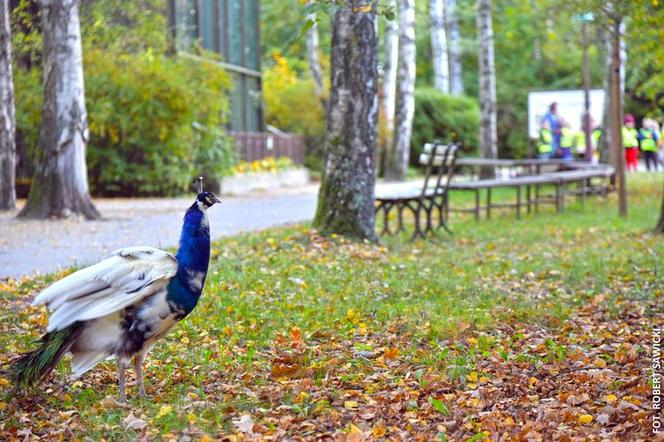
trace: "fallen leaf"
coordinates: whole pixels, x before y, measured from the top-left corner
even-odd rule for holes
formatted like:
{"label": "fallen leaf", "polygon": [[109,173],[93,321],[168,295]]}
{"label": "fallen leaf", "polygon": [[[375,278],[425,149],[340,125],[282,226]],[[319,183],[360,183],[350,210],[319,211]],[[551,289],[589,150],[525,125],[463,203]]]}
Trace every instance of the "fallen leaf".
{"label": "fallen leaf", "polygon": [[147,423],[146,421],[135,416],[131,412],[123,421],[124,426],[126,430],[141,430],[147,427]]}
{"label": "fallen leaf", "polygon": [[583,414],[578,417],[578,422],[582,424],[587,424],[592,422],[593,420],[593,416],[588,414]]}
{"label": "fallen leaf", "polygon": [[244,414],[238,419],[233,420],[233,422],[239,431],[243,433],[253,433],[254,422],[252,418],[249,414]]}

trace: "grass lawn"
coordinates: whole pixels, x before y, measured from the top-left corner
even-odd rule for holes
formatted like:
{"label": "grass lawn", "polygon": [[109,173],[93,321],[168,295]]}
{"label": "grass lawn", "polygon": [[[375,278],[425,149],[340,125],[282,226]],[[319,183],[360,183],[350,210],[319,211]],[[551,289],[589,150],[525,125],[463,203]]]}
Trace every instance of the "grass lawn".
{"label": "grass lawn", "polygon": [[[571,202],[566,213],[557,214],[550,208],[516,221],[513,212],[496,212],[491,221],[474,222],[470,216],[452,216],[451,224],[455,234],[440,241],[408,243],[401,238],[388,239],[383,246],[351,243],[341,238],[322,238],[307,226],[275,229],[214,242],[210,272],[204,294],[196,310],[150,353],[146,370],[147,390],[153,400],[130,400],[129,407],[121,407],[108,396],[117,395],[116,366],[106,362],[76,382],[67,382],[68,360],[42,388],[43,392],[26,398],[12,398],[8,381],[0,377],[0,433],[3,439],[27,440],[38,435],[50,439],[121,439],[160,438],[165,440],[226,438],[230,440],[302,438],[444,440],[559,440],[563,435],[623,440],[653,438],[650,371],[653,327],[664,325],[664,237],[647,233],[656,223],[661,199],[662,175],[630,175],[630,218],[618,218],[615,200],[590,199],[583,208]],[[28,348],[48,323],[45,311],[27,306],[36,292],[61,274],[35,280],[0,282],[0,365]]]}

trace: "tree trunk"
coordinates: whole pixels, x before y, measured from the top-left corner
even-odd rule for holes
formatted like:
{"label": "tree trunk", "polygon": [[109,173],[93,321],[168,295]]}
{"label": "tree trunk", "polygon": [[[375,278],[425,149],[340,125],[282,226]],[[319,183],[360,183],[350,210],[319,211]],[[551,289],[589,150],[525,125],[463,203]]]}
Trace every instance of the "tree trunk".
{"label": "tree trunk", "polygon": [[40,138],[41,155],[26,204],[18,217],[39,218],[59,217],[63,218],[79,215],[91,220],[100,217],[90,197],[87,180],[86,149],[88,138],[87,113],[85,104],[81,41],[77,0],[41,0],[41,4],[44,50],[44,100]]}
{"label": "tree trunk", "polygon": [[602,41],[606,49],[605,64],[605,70],[604,87],[606,95],[603,108],[602,130],[602,134],[599,145],[600,153],[600,161],[610,164],[617,168],[614,145],[612,138],[613,132],[612,105],[615,99],[613,96],[615,90],[613,86],[613,68],[611,31],[602,33]]}
{"label": "tree trunk", "polygon": [[449,70],[449,65],[445,25],[444,4],[444,0],[430,0],[431,38],[432,53],[434,73],[434,87],[446,94],[450,93]]}
{"label": "tree trunk", "polygon": [[460,46],[460,35],[458,19],[456,9],[456,0],[446,0],[445,11],[447,29],[449,57],[450,91],[451,95],[462,95],[464,92],[463,83],[461,55]]}
{"label": "tree trunk", "polygon": [[359,239],[377,241],[375,230],[374,199],[375,172],[374,153],[376,145],[378,98],[376,8],[375,0],[367,9],[365,0],[348,0],[347,6],[338,7],[333,20],[331,58],[331,80],[330,99],[327,118],[327,137],[325,147],[325,163],[314,224],[323,234],[336,233]]}
{"label": "tree trunk", "polygon": [[[479,46],[479,91],[481,118],[480,133],[480,151],[483,158],[497,158],[497,128],[494,50],[491,9],[491,0],[478,0],[477,6],[478,10],[477,19]],[[486,170],[484,175],[490,175],[491,171]]]}
{"label": "tree trunk", "polygon": [[10,11],[9,0],[0,0],[0,210],[14,209],[16,204],[15,181],[16,149],[15,138],[16,123],[15,118],[14,95],[12,68],[11,34],[9,17]]}
{"label": "tree trunk", "polygon": [[[396,91],[397,70],[399,51],[398,44],[399,40],[398,31],[398,22],[395,20],[388,20],[386,24],[385,33],[385,47],[384,74],[382,86],[382,108],[385,120],[385,134],[382,145],[380,147],[381,151],[379,169],[379,175],[384,176],[387,163],[393,138],[395,109]],[[395,0],[389,0],[389,6],[396,6]]]}
{"label": "tree trunk", "polygon": [[[317,24],[315,22],[307,32],[306,45],[309,65],[311,74],[315,85],[316,93],[325,112],[327,110],[327,102],[323,80],[323,76],[319,58],[319,36]],[[316,19],[316,14],[311,14],[307,17],[312,20]]]}
{"label": "tree trunk", "polygon": [[654,230],[655,234],[656,233],[664,234],[664,190],[663,188],[662,195],[662,200],[659,220]]}
{"label": "tree trunk", "polygon": [[613,65],[612,82],[613,92],[611,106],[611,140],[613,144],[614,155],[616,162],[616,183],[618,198],[620,216],[627,217],[627,199],[625,169],[625,157],[621,131],[623,118],[622,113],[621,72],[621,23],[617,20],[613,25],[611,38],[612,42],[611,52]]}
{"label": "tree trunk", "polygon": [[414,97],[416,66],[415,26],[415,0],[399,0],[399,57],[397,73],[397,83],[395,127],[393,146],[386,173],[386,179],[402,181],[406,178],[410,155],[410,147],[414,109]]}

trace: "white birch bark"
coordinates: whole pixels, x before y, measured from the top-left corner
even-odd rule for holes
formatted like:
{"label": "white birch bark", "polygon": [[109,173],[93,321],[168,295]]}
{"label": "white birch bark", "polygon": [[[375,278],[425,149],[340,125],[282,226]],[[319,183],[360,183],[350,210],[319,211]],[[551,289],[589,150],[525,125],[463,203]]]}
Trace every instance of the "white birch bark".
{"label": "white birch bark", "polygon": [[457,5],[456,0],[445,0],[445,14],[447,29],[449,60],[450,88],[451,95],[461,95],[464,93],[463,80],[463,71],[461,58],[460,37],[458,18],[456,9]]}
{"label": "white birch bark", "polygon": [[445,24],[444,0],[430,0],[429,13],[431,22],[430,27],[432,53],[434,73],[434,87],[444,93],[450,93],[449,70],[449,65]]}
{"label": "white birch bark", "polygon": [[41,0],[44,53],[44,100],[40,138],[41,156],[26,205],[19,215],[23,217],[40,218],[58,217],[62,218],[80,215],[91,220],[100,216],[93,204],[89,192],[87,179],[86,152],[88,136],[87,113],[85,103],[81,40],[77,0]]}
{"label": "white birch bark", "polygon": [[323,80],[322,68],[321,68],[319,56],[319,37],[318,26],[316,22],[316,14],[309,14],[307,19],[314,20],[314,23],[307,32],[306,43],[307,53],[310,71],[315,85],[317,97],[318,97],[324,110],[327,110],[327,102]]}
{"label": "white birch bark", "polygon": [[492,9],[491,0],[477,0],[477,21],[479,45],[479,91],[481,118],[480,131],[480,152],[483,158],[497,158],[497,132],[496,109],[496,97],[494,51],[492,20]]}
{"label": "white birch bark", "polygon": [[[397,72],[399,52],[399,47],[398,20],[389,20],[386,25],[385,34],[385,56],[382,100],[383,98],[383,110],[385,115],[386,127],[388,135],[388,139],[392,141],[392,136],[394,128]],[[389,5],[394,5],[396,1],[392,0]]]}
{"label": "white birch bark", "polygon": [[14,95],[12,68],[11,32],[9,19],[10,9],[9,0],[0,0],[0,210],[13,209],[16,204],[15,181],[16,150],[15,137],[16,124],[15,119]]}
{"label": "white birch bark", "polygon": [[395,121],[395,129],[392,155],[387,165],[386,179],[403,181],[406,177],[410,154],[410,145],[412,130],[412,122],[414,114],[414,94],[416,69],[415,20],[415,0],[399,0],[399,59],[397,73],[397,87]]}
{"label": "white birch bark", "polygon": [[318,202],[314,224],[323,234],[335,233],[376,242],[374,196],[375,173],[374,154],[376,146],[378,107],[378,84],[377,61],[378,51],[376,25],[376,1],[372,2],[368,11],[366,0],[347,0],[347,5],[339,7],[334,15],[332,31],[330,104],[327,119],[327,137],[325,147],[325,165],[318,197]]}

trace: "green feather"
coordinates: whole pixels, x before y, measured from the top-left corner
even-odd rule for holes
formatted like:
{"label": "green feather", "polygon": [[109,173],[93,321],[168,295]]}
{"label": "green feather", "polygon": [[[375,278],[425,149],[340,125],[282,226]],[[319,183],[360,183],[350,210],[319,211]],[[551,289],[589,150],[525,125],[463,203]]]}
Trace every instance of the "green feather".
{"label": "green feather", "polygon": [[9,378],[13,381],[16,389],[20,391],[36,387],[56,366],[69,349],[81,332],[82,327],[82,323],[75,323],[65,329],[45,334],[38,342],[40,347],[21,356],[13,362],[8,371]]}

